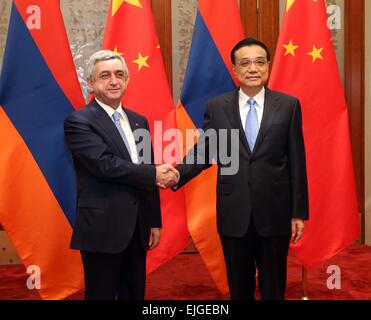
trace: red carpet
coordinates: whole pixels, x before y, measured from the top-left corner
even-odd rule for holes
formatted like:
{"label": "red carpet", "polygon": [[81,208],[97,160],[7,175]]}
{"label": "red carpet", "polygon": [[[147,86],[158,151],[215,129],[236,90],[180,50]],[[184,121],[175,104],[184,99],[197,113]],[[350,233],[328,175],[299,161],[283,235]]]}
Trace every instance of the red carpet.
{"label": "red carpet", "polygon": [[[353,245],[326,262],[308,271],[308,294],[310,299],[315,300],[371,300],[371,247],[358,245]],[[215,300],[228,299],[218,292],[199,255],[195,254],[181,254],[148,276],[146,299],[153,300],[159,299],[164,300]],[[0,300],[20,299],[24,300],[39,299],[37,292],[28,290],[26,284],[25,268],[21,266],[0,266]],[[287,299],[301,299],[301,266],[294,257],[290,254],[288,265]],[[331,290],[327,288],[327,280],[330,275],[326,272],[329,265],[338,265],[341,270],[341,289]],[[83,299],[83,293],[79,292],[68,299]]]}

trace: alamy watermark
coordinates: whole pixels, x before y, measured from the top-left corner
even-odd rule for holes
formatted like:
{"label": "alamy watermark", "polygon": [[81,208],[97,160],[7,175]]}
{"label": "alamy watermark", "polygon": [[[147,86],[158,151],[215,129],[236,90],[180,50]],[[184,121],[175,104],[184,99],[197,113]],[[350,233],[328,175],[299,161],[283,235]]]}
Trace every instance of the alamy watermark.
{"label": "alamy watermark", "polygon": [[27,267],[27,271],[26,271],[30,276],[27,278],[26,283],[28,289],[31,290],[37,289],[41,289],[41,269],[39,266],[35,265],[31,265]]}
{"label": "alamy watermark", "polygon": [[341,269],[339,266],[335,265],[331,265],[327,267],[327,273],[330,274],[330,275],[327,280],[327,288],[330,290],[336,290],[334,289],[340,290],[341,288]]}
{"label": "alamy watermark", "polygon": [[[137,129],[132,132],[136,141],[139,164],[149,164],[153,163],[158,164],[164,163],[177,164],[182,163],[189,164],[204,165],[208,166],[214,163],[218,163],[221,175],[233,175],[237,173],[239,169],[239,150],[240,138],[238,129],[218,129],[220,130],[211,129],[203,130],[187,129],[184,135],[180,130],[173,128],[162,131],[162,121],[154,121],[154,129],[153,140],[151,140],[151,135],[148,129]],[[152,157],[151,148],[152,144],[154,148],[154,162]],[[189,151],[187,154],[183,150]]]}

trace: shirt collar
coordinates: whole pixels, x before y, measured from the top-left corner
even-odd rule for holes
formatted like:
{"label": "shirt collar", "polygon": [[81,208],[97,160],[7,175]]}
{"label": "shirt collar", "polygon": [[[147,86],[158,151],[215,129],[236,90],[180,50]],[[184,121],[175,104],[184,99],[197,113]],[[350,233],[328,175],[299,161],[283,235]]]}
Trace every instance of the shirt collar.
{"label": "shirt collar", "polygon": [[112,116],[115,111],[119,112],[122,118],[125,119],[125,113],[122,107],[122,106],[121,102],[119,106],[116,110],[109,106],[110,105],[105,104],[96,98],[95,97],[96,102],[105,110],[112,120]]}
{"label": "shirt collar", "polygon": [[257,107],[262,108],[264,107],[265,89],[265,87],[263,87],[261,91],[256,95],[254,97],[250,97],[245,94],[241,88],[239,90],[239,98],[240,104],[241,106],[245,106],[247,102],[250,98],[252,98],[256,101]]}

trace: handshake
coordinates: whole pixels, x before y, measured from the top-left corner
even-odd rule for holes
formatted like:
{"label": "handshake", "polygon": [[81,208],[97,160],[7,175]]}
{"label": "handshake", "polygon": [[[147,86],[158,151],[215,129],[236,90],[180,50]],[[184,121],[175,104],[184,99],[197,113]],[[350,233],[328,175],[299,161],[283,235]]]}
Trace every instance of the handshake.
{"label": "handshake", "polygon": [[168,164],[164,164],[157,167],[156,168],[156,184],[159,188],[164,189],[170,188],[178,183],[180,176],[179,172],[172,165]]}

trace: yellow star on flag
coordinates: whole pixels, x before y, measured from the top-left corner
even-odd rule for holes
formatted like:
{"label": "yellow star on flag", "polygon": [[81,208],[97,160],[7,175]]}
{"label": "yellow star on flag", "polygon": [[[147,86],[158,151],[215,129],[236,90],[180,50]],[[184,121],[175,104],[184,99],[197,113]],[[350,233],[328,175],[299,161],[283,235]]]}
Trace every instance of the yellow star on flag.
{"label": "yellow star on flag", "polygon": [[295,45],[291,42],[293,41],[291,39],[290,41],[287,45],[283,45],[283,46],[286,50],[285,55],[286,56],[290,54],[293,56],[295,56],[295,50],[300,47]]}
{"label": "yellow star on flag", "polygon": [[117,46],[116,45],[113,51],[114,52],[119,55],[121,56],[124,54],[118,50]]}
{"label": "yellow star on flag", "polygon": [[137,64],[138,64],[138,71],[139,71],[144,67],[150,68],[149,67],[149,66],[147,62],[147,61],[149,57],[150,56],[142,56],[142,55],[139,51],[138,54],[138,59],[134,60],[133,62]]}
{"label": "yellow star on flag", "polygon": [[112,16],[114,16],[124,2],[140,8],[144,8],[143,7],[139,0],[112,0]]}
{"label": "yellow star on flag", "polygon": [[286,11],[287,13],[295,2],[297,0],[287,0],[286,3]]}
{"label": "yellow star on flag", "polygon": [[323,48],[317,49],[315,45],[313,45],[313,51],[308,53],[308,55],[312,56],[313,60],[312,62],[314,63],[317,59],[322,59],[322,60],[324,59],[321,54],[321,53],[323,50]]}

